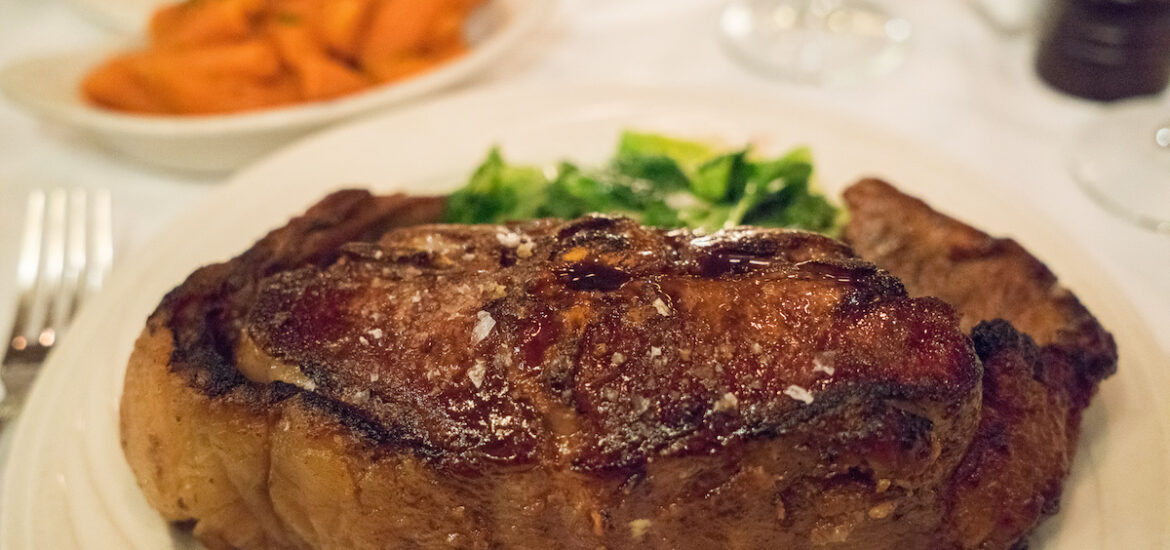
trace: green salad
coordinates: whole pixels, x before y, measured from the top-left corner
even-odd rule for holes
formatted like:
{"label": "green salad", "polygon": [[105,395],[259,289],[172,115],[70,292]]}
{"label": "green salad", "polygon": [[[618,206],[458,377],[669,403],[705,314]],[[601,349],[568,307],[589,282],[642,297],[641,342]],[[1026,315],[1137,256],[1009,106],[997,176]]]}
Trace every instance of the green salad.
{"label": "green salad", "polygon": [[622,214],[647,225],[670,228],[686,227],[708,231],[742,225],[799,228],[834,235],[840,227],[840,211],[812,186],[813,166],[809,149],[799,147],[777,158],[759,158],[748,148],[724,151],[705,143],[648,133],[624,132],[612,158],[602,167],[583,167],[570,162],[560,162],[554,170],[508,163],[498,149],[493,149],[464,186],[449,197],[445,221],[452,223],[492,223],[546,217],[569,219],[593,212]]}

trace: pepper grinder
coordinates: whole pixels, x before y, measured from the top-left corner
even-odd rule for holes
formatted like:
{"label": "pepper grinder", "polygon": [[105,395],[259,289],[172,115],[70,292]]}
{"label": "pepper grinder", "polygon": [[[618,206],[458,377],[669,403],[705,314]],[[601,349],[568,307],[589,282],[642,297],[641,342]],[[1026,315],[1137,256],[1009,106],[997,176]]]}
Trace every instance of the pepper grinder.
{"label": "pepper grinder", "polygon": [[1036,59],[1036,69],[1040,77],[1054,88],[1079,97],[1101,101],[1111,101],[1137,96],[1157,94],[1170,84],[1170,0],[1053,0],[1043,29]]}

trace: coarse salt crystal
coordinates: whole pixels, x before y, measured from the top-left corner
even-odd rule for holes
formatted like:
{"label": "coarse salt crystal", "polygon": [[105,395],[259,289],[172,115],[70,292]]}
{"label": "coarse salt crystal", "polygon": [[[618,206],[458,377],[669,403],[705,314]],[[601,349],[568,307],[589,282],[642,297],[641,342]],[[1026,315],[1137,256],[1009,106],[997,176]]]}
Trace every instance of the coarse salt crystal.
{"label": "coarse salt crystal", "polygon": [[369,343],[367,339],[363,336],[359,336],[359,342],[364,345],[368,345]]}
{"label": "coarse salt crystal", "polygon": [[635,539],[642,539],[646,533],[652,526],[652,522],[647,519],[638,519],[628,522],[631,530],[631,536]]}
{"label": "coarse salt crystal", "polygon": [[535,244],[529,240],[525,242],[521,243],[517,249],[517,256],[522,259],[531,257],[533,255],[534,249]]}
{"label": "coarse salt crystal", "polygon": [[670,307],[660,298],[657,298],[653,303],[653,305],[659,314],[663,316],[669,316],[671,313]]}
{"label": "coarse salt crystal", "polygon": [[478,320],[472,332],[472,343],[477,344],[483,340],[489,335],[495,324],[495,321],[489,313],[485,311],[478,311],[477,316]]}
{"label": "coarse salt crystal", "polygon": [[615,352],[611,358],[611,366],[618,366],[624,363],[626,359],[624,355],[619,352]]}
{"label": "coarse salt crystal", "polygon": [[650,352],[650,356],[653,357],[657,357],[661,355],[662,355],[662,351],[660,347],[656,346],[652,346]]}
{"label": "coarse salt crystal", "polygon": [[794,385],[789,385],[784,391],[785,394],[794,399],[802,402],[806,404],[810,404],[813,403],[814,399],[813,395],[806,389],[800,386]]}
{"label": "coarse salt crystal", "polygon": [[376,328],[369,331],[369,335],[375,339],[379,339],[383,337],[383,332],[380,328]]}
{"label": "coarse salt crystal", "polygon": [[467,375],[468,377],[476,388],[480,388],[483,382],[486,372],[486,366],[482,360],[477,360],[475,364],[467,370]]}
{"label": "coarse salt crystal", "polygon": [[501,232],[497,234],[497,239],[504,247],[515,248],[521,244],[521,236],[512,232]]}
{"label": "coarse salt crystal", "polygon": [[818,358],[814,360],[814,365],[813,372],[815,373],[820,372],[825,374],[831,376],[835,373],[835,367],[825,364]]}
{"label": "coarse salt crystal", "polygon": [[718,412],[736,409],[738,408],[738,399],[732,392],[726,392],[714,405],[714,411]]}
{"label": "coarse salt crystal", "polygon": [[371,373],[369,378],[371,382],[377,382],[380,378],[379,374],[377,373]]}
{"label": "coarse salt crystal", "polygon": [[867,513],[870,518],[875,519],[883,519],[890,515],[896,509],[896,503],[892,501],[888,501],[874,506],[869,509]]}

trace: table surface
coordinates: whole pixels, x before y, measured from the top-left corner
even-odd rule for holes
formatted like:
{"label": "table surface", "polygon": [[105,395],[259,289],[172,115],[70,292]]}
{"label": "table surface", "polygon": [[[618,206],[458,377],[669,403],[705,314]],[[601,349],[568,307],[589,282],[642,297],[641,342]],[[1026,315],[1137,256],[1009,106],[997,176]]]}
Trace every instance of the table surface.
{"label": "table surface", "polygon": [[[556,18],[521,52],[461,89],[501,83],[618,83],[710,88],[765,94],[827,106],[915,140],[929,142],[947,154],[984,172],[1002,190],[1031,206],[1077,244],[1118,283],[1156,335],[1164,355],[1170,355],[1170,238],[1132,226],[1105,213],[1078,190],[1065,169],[1064,148],[1075,130],[1101,112],[1101,105],[1062,96],[1044,87],[1031,68],[1034,36],[1000,36],[962,2],[888,1],[914,25],[914,49],[906,65],[893,74],[850,88],[825,90],[778,82],[747,71],[728,58],[718,42],[714,27],[721,0],[563,0]],[[134,253],[154,233],[216,186],[224,178],[201,178],[148,169],[111,155],[57,127],[44,124],[8,103],[0,100],[0,334],[8,334],[19,232],[26,192],[31,188],[58,186],[105,187],[111,189],[115,211],[115,241],[119,254]],[[0,66],[28,55],[81,46],[110,38],[110,34],[79,16],[60,0],[0,0]]]}

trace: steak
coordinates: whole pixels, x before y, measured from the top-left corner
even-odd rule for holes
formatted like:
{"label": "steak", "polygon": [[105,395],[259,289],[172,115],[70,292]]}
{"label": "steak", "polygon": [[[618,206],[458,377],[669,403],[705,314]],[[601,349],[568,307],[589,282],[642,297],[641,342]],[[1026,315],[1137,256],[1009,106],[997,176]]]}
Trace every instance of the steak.
{"label": "steak", "polygon": [[646,228],[626,218],[604,216],[477,226],[435,225],[445,208],[442,197],[375,196],[354,190],[334,193],[230,261],[201,268],[167,296],[148,320],[129,363],[121,409],[123,450],[150,504],[212,549],[472,548],[871,549],[988,550],[1022,548],[1038,521],[1055,510],[1073,458],[1081,415],[1100,382],[1117,369],[1114,340],[1044,265],[1012,240],[992,238],[877,180],[865,180],[845,192],[851,215],[843,243],[802,231],[742,228],[707,234]]}
{"label": "steak", "polygon": [[965,548],[1008,548],[1020,542],[1042,517],[1057,511],[1062,481],[1067,477],[1077,442],[1081,414],[1101,381],[1116,371],[1117,351],[1112,337],[1070,291],[1060,286],[1053,272],[1013,240],[995,238],[940,213],[882,181],[870,179],[855,184],[843,194],[852,216],[843,236],[856,252],[900,278],[912,295],[940,297],[958,310],[963,328],[974,327],[972,337],[984,366],[981,420],[973,442],[948,487],[951,536]]}
{"label": "steak", "polygon": [[948,548],[953,478],[979,428],[983,373],[975,348],[951,306],[933,297],[911,298],[898,280],[829,238],[801,231],[744,228],[704,235],[647,228],[627,219],[597,215],[570,221],[541,220],[500,226],[416,225],[439,216],[441,198],[373,197],[363,191],[342,191],[327,198],[235,259],[198,270],[165,298],[148,321],[130,361],[121,409],[123,448],[148,500],[169,521],[188,526],[211,548]]}

